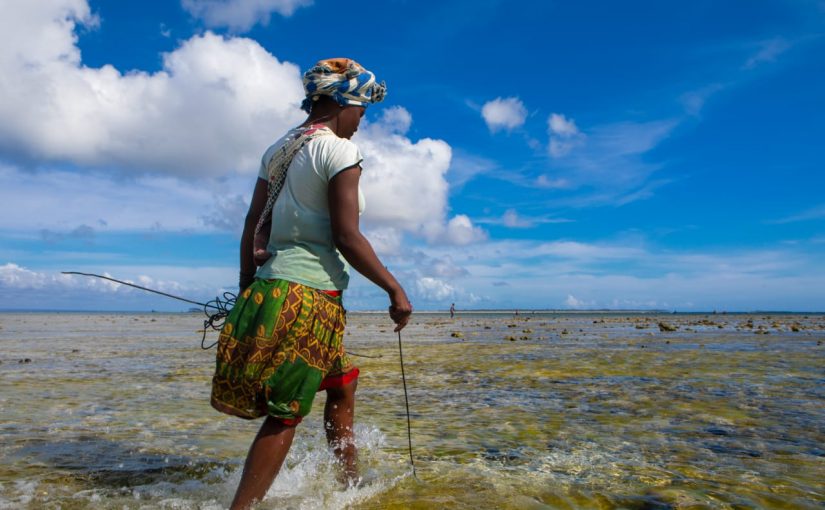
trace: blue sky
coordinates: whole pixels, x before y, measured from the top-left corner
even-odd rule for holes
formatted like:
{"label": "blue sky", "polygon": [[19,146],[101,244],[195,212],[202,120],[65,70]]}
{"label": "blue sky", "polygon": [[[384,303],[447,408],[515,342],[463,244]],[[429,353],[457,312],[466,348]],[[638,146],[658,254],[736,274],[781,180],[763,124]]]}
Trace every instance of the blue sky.
{"label": "blue sky", "polygon": [[[2,6],[0,67],[0,309],[179,310],[187,305],[98,281],[59,275],[62,270],[98,272],[204,301],[236,284],[238,236],[262,152],[286,129],[302,121],[300,73],[319,59],[344,55],[357,60],[389,84],[386,102],[370,107],[356,139],[365,156],[362,184],[368,202],[362,226],[386,264],[400,277],[417,309],[503,308],[825,311],[825,149],[825,2],[549,2],[453,1],[430,3],[388,0],[347,12],[340,2],[292,0],[190,0],[159,2],[58,0],[13,3]],[[382,292],[356,275],[345,300],[350,309],[383,309],[387,304]]]}

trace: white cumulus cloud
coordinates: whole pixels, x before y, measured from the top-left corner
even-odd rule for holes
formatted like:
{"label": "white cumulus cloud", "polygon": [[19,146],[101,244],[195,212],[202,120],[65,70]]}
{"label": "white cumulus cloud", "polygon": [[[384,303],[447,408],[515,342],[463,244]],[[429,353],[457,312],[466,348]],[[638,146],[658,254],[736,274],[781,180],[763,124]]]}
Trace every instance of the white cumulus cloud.
{"label": "white cumulus cloud", "polygon": [[575,123],[572,119],[567,119],[563,114],[552,113],[548,120],[548,126],[551,133],[561,136],[569,137],[578,134],[579,131]]}
{"label": "white cumulus cloud", "polygon": [[523,125],[527,115],[527,111],[524,105],[520,99],[516,97],[503,98],[499,97],[484,104],[481,113],[487,125],[491,132],[495,132],[503,129],[508,131]]}
{"label": "white cumulus cloud", "polygon": [[[0,225],[10,229],[34,227],[60,233],[104,221],[110,232],[159,226],[168,229],[238,230],[263,150],[284,132],[304,119],[298,106],[304,95],[298,66],[278,59],[253,40],[205,33],[183,41],[177,49],[163,55],[163,69],[154,73],[119,70],[108,64],[94,69],[83,64],[77,44],[77,26],[98,23],[85,0],[55,0],[49,3],[17,2],[8,5],[0,22],[0,28],[7,37],[0,49],[0,156],[7,160],[24,159],[42,168],[36,175],[12,165],[0,166],[0,197],[5,197]],[[447,179],[453,150],[445,141],[426,138],[412,140],[407,135],[413,117],[404,107],[382,107],[380,120],[365,124],[355,139],[365,156],[362,184],[368,201],[363,222],[385,254],[399,251],[402,232],[412,233],[428,241],[465,244],[485,237],[468,217],[449,215]],[[72,170],[59,169],[64,162],[74,165]]]}
{"label": "white cumulus cloud", "polygon": [[449,186],[445,176],[450,164],[452,153],[451,147],[443,141],[424,138],[414,142],[405,136],[413,119],[408,111],[400,107],[386,109],[377,122],[366,124],[361,128],[354,139],[365,155],[361,183],[366,199],[366,207],[363,219],[367,228],[373,231],[380,228],[394,228],[416,234],[432,242],[444,242],[461,245],[484,239],[484,234],[466,215],[457,215],[449,219],[447,214]]}
{"label": "white cumulus cloud", "polygon": [[272,13],[277,13],[283,16],[291,16],[298,8],[313,4],[312,0],[182,0],[182,6],[192,15],[203,20],[206,25],[212,27],[225,27],[235,31],[245,31],[257,24],[268,25]]}
{"label": "white cumulus cloud", "polygon": [[416,286],[417,294],[427,300],[440,301],[452,297],[455,293],[454,287],[437,278],[427,277],[422,277],[416,280]]}
{"label": "white cumulus cloud", "polygon": [[208,32],[185,41],[177,49],[163,56],[163,69],[153,74],[140,71],[123,72],[110,65],[94,68],[83,65],[75,33],[77,26],[96,23],[85,0],[56,0],[52,2],[12,2],[5,6],[0,22],[5,44],[0,45],[0,151],[33,161],[71,162],[79,165],[154,170],[188,176],[219,175],[231,171],[254,172],[261,153],[275,134],[299,122],[302,116],[297,107],[303,96],[299,67],[280,61],[251,39],[225,38]]}
{"label": "white cumulus cloud", "polygon": [[579,299],[569,293],[564,301],[564,305],[570,308],[577,309],[586,308],[594,306],[595,302],[591,301],[587,301]]}
{"label": "white cumulus cloud", "polygon": [[484,230],[475,226],[468,216],[460,214],[450,219],[442,233],[438,237],[449,244],[456,245],[466,245],[485,240],[487,236]]}
{"label": "white cumulus cloud", "polygon": [[549,150],[552,157],[560,157],[566,155],[575,147],[582,144],[584,140],[584,135],[580,132],[573,119],[568,119],[563,114],[553,113],[548,117],[548,131],[550,135]]}

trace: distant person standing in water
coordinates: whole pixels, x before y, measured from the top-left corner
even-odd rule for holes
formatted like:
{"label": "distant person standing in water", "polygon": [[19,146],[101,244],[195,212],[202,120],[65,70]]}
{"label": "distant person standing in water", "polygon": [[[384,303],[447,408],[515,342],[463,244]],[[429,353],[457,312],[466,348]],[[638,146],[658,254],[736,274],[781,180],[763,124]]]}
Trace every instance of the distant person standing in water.
{"label": "distant person standing in water", "polygon": [[303,124],[291,130],[265,152],[245,223],[240,248],[240,294],[220,334],[210,404],[221,412],[249,419],[267,416],[251,446],[231,508],[244,510],[263,498],[280,469],[293,440],[295,428],[310,411],[316,391],[327,390],[324,420],[327,440],[342,465],[349,484],[357,481],[356,452],[353,435],[355,395],[359,371],[347,358],[342,340],[346,320],[341,296],[349,281],[347,263],[387,292],[390,303],[389,314],[399,332],[407,323],[413,309],[403,288],[381,262],[359,228],[359,216],[365,206],[359,185],[362,157],[357,146],[351,141],[368,104],[384,100],[385,83],[376,83],[374,75],[351,59],[328,59],[319,62],[302,76],[306,95],[302,107],[309,115]]}
{"label": "distant person standing in water", "polygon": [[449,312],[450,310],[450,314],[451,318],[454,318],[455,312],[455,305],[456,304],[452,303]]}

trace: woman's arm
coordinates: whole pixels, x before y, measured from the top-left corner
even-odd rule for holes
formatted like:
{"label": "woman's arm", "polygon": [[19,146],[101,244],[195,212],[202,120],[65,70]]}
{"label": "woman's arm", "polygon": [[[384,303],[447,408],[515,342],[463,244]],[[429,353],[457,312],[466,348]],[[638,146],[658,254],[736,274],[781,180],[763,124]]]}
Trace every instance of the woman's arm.
{"label": "woman's arm", "polygon": [[254,278],[256,267],[253,256],[253,245],[255,230],[259,217],[265,206],[267,198],[267,192],[268,182],[258,177],[248,212],[246,216],[240,246],[240,267],[239,286],[242,291],[251,284]]}
{"label": "woman's arm", "polygon": [[357,165],[339,172],[330,180],[328,191],[328,197],[333,240],[336,246],[353,268],[387,292],[391,302],[389,310],[390,316],[397,325],[394,331],[400,331],[407,323],[412,312],[412,307],[403,288],[379,260],[369,242],[360,231],[359,224],[358,197],[358,184],[361,172],[361,167]]}

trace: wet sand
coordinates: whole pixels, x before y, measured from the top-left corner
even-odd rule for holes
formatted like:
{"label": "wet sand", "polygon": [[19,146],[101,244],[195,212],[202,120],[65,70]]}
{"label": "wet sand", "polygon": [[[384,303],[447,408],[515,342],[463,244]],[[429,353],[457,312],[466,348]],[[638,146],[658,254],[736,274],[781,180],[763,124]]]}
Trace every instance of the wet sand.
{"label": "wet sand", "polygon": [[[825,316],[812,314],[532,314],[523,312],[516,317],[511,314],[419,314],[403,334],[418,482],[410,476],[403,400],[396,337],[384,315],[350,313],[346,342],[350,352],[377,357],[355,357],[360,369],[357,433],[364,481],[359,487],[345,488],[334,482],[336,467],[324,443],[320,418],[324,397],[322,393],[299,431],[286,467],[260,508],[822,508],[825,500]],[[0,431],[0,508],[225,508],[231,499],[245,452],[259,424],[221,415],[209,408],[208,397],[214,351],[200,351],[199,316],[192,314],[0,314]]]}

